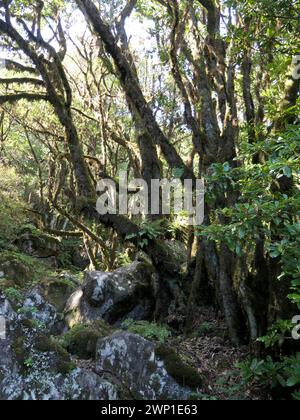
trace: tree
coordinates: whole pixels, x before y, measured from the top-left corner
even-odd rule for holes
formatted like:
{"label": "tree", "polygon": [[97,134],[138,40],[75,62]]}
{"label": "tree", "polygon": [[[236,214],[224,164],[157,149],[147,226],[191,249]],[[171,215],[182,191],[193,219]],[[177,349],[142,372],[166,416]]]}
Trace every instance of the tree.
{"label": "tree", "polygon": [[[283,208],[291,206],[286,216],[292,225],[295,221],[296,192],[295,173],[290,154],[281,156],[273,140],[283,132],[288,137],[291,124],[297,124],[299,113],[298,102],[300,79],[293,77],[292,58],[286,59],[285,50],[297,40],[299,6],[290,0],[276,0],[272,6],[267,2],[201,0],[139,2],[135,0],[110,2],[96,2],[92,0],[75,0],[71,5],[62,1],[40,2],[1,1],[0,35],[7,55],[6,62],[7,77],[0,79],[1,92],[0,103],[7,117],[28,133],[28,144],[39,170],[41,198],[57,211],[108,256],[114,249],[116,241],[112,239],[115,232],[123,240],[127,238],[137,247],[141,247],[141,238],[145,233],[138,220],[115,215],[100,216],[95,210],[96,193],[95,186],[99,178],[115,178],[119,167],[126,167],[128,174],[143,178],[149,186],[152,179],[177,173],[182,180],[202,178],[206,179],[208,190],[205,206],[206,213],[204,226],[189,230],[187,241],[190,255],[195,241],[196,268],[189,292],[188,324],[198,303],[212,302],[223,309],[232,342],[237,344],[249,337],[254,340],[265,331],[272,317],[269,310],[281,292],[273,285],[273,278],[279,275],[284,262],[270,260],[270,243],[274,244],[286,234],[284,220],[274,227],[269,218],[273,207],[255,212],[256,206],[267,207],[270,200],[278,201]],[[142,242],[142,248],[153,260],[161,276],[161,289],[172,294],[169,279],[173,276],[180,277],[167,262],[169,257],[164,245],[153,235]],[[127,33],[127,23],[132,16],[150,24],[151,52],[138,59]],[[41,101],[54,115],[54,121],[45,121],[42,127],[26,115],[21,115],[17,105],[21,100],[32,108]],[[34,150],[30,135],[39,140],[49,152],[49,181],[46,201],[43,168]],[[80,9],[87,30],[77,38],[67,28],[74,10]],[[103,227],[110,232],[111,247],[102,239]],[[166,221],[160,213],[147,222],[159,221],[162,226]],[[95,254],[87,244],[91,259],[96,264]],[[158,61],[159,74],[150,69]],[[267,222],[271,231],[270,236],[264,227]],[[253,195],[257,192],[261,195],[256,201]],[[274,168],[272,159],[277,160]]]}

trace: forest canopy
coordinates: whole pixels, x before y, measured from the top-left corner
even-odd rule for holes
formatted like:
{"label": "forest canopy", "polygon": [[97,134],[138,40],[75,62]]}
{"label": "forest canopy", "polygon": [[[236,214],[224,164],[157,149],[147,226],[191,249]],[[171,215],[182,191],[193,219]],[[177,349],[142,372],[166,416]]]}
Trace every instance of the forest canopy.
{"label": "forest canopy", "polygon": [[[1,0],[0,6],[0,273],[3,258],[25,258],[18,240],[25,233],[39,239],[39,249],[46,249],[45,242],[61,249],[54,266],[46,268],[46,272],[69,270],[80,277],[83,271],[114,272],[142,259],[153,266],[157,275],[154,309],[146,322],[155,322],[163,332],[152,324],[147,337],[168,337],[170,327],[174,334],[191,335],[209,308],[224,323],[228,340],[236,347],[247,345],[252,359],[240,366],[245,382],[276,391],[276,396],[300,399],[300,372],[299,343],[295,318],[300,312],[300,196],[299,192],[300,144],[300,2],[292,0],[63,0]],[[196,181],[200,180],[205,184],[204,222],[193,226],[186,211],[163,213],[160,207],[155,214],[100,214],[96,209],[98,183],[106,179],[115,183],[119,201],[121,188],[120,172],[130,180],[143,180],[149,188],[147,200],[153,202],[152,179],[189,180],[196,200]],[[23,292],[29,285],[2,282],[0,275],[0,290]],[[36,282],[45,275],[45,268],[31,262]],[[144,331],[145,324],[132,331]],[[127,192],[131,198],[138,189]]]}

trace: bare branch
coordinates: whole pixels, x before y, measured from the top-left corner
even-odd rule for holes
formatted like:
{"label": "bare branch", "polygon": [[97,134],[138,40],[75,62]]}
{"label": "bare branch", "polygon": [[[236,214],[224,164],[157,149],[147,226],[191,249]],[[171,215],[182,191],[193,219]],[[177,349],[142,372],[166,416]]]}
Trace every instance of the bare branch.
{"label": "bare branch", "polygon": [[76,112],[81,115],[81,116],[97,123],[98,125],[99,123],[99,121],[95,118],[86,114],[86,113],[77,108],[72,106],[71,109],[72,110]]}
{"label": "bare branch", "polygon": [[21,94],[16,94],[6,95],[0,96],[0,105],[1,105],[5,103],[12,103],[17,102],[21,100],[26,100],[30,102],[43,100],[44,101],[49,101],[49,99],[48,95],[44,94],[37,94],[23,93],[19,93]]}
{"label": "bare branch", "polygon": [[121,22],[125,22],[125,21],[132,13],[136,5],[138,0],[128,0],[128,1],[126,5],[120,15],[118,20]]}
{"label": "bare branch", "polygon": [[25,72],[33,74],[37,74],[37,73],[36,69],[22,64],[9,59],[0,59],[0,65],[4,65],[4,67],[8,70],[19,72]]}
{"label": "bare branch", "polygon": [[140,85],[125,54],[118,45],[116,39],[113,34],[110,27],[105,23],[101,17],[97,8],[91,0],[76,0],[76,2],[90,23],[94,31],[102,40],[107,52],[113,59],[118,72],[118,76],[132,109],[136,111],[145,128],[149,133],[150,137],[160,146],[165,157],[171,168],[179,167],[184,168],[182,180],[187,179],[195,180],[195,176],[185,164],[182,158],[164,134],[156,120],[152,110],[147,102]]}
{"label": "bare branch", "polygon": [[30,84],[38,86],[45,86],[44,82],[42,80],[31,78],[0,78],[0,84],[7,84],[5,85],[14,84]]}

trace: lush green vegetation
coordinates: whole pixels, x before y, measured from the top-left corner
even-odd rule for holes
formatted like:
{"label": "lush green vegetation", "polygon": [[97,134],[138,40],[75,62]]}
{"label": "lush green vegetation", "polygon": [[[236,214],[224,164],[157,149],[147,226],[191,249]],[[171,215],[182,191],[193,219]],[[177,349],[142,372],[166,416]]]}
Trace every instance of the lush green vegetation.
{"label": "lush green vegetation", "polygon": [[[238,348],[249,346],[249,360],[238,365],[238,374],[244,378],[238,387],[260,387],[269,398],[300,400],[299,340],[292,339],[292,318],[300,313],[300,62],[299,54],[300,6],[295,0],[171,0],[106,0],[38,1],[0,0],[0,289],[17,309],[22,301],[22,293],[37,284],[42,285],[68,271],[81,281],[84,270],[112,271],[138,260],[153,264],[156,272],[153,318],[141,321],[126,320],[121,327],[162,345],[178,333],[198,339],[213,336],[215,322],[225,322],[228,339]],[[152,179],[174,178],[206,181],[205,218],[202,226],[189,226],[189,213],[171,210],[169,215],[117,214],[101,215],[96,212],[97,182],[106,178],[119,184],[119,171],[126,171],[129,181],[139,177],[149,185]],[[102,328],[83,324],[65,334],[60,345],[78,357],[89,358],[95,351],[97,339],[103,336]],[[218,314],[217,319],[202,321],[208,308]],[[22,355],[23,365],[29,370],[33,362],[29,354]],[[132,201],[134,188],[127,188]]]}

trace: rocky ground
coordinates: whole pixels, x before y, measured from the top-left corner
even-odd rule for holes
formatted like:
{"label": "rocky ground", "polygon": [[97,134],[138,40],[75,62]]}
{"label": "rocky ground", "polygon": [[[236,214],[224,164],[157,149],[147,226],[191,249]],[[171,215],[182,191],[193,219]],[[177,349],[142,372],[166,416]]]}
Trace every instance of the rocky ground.
{"label": "rocky ground", "polygon": [[[157,292],[157,274],[149,261],[140,258],[128,266],[119,269],[111,273],[95,272],[86,272],[84,278],[65,273],[49,275],[48,271],[42,271],[38,280],[33,274],[39,271],[39,262],[28,264],[27,256],[13,253],[6,257],[2,254],[0,262],[0,315],[6,319],[6,337],[0,340],[0,400],[26,399],[31,400],[54,400],[81,399],[94,400],[137,399],[254,399],[258,398],[241,385],[241,380],[235,368],[236,363],[247,358],[247,349],[235,349],[228,342],[224,325],[211,310],[203,309],[199,311],[198,322],[192,326],[192,334],[186,337],[171,329],[144,321],[152,318],[154,312]],[[33,242],[26,237],[23,253],[35,254]],[[42,258],[52,256],[45,244]],[[139,329],[129,329],[135,322]],[[51,244],[51,250],[56,244]]]}

